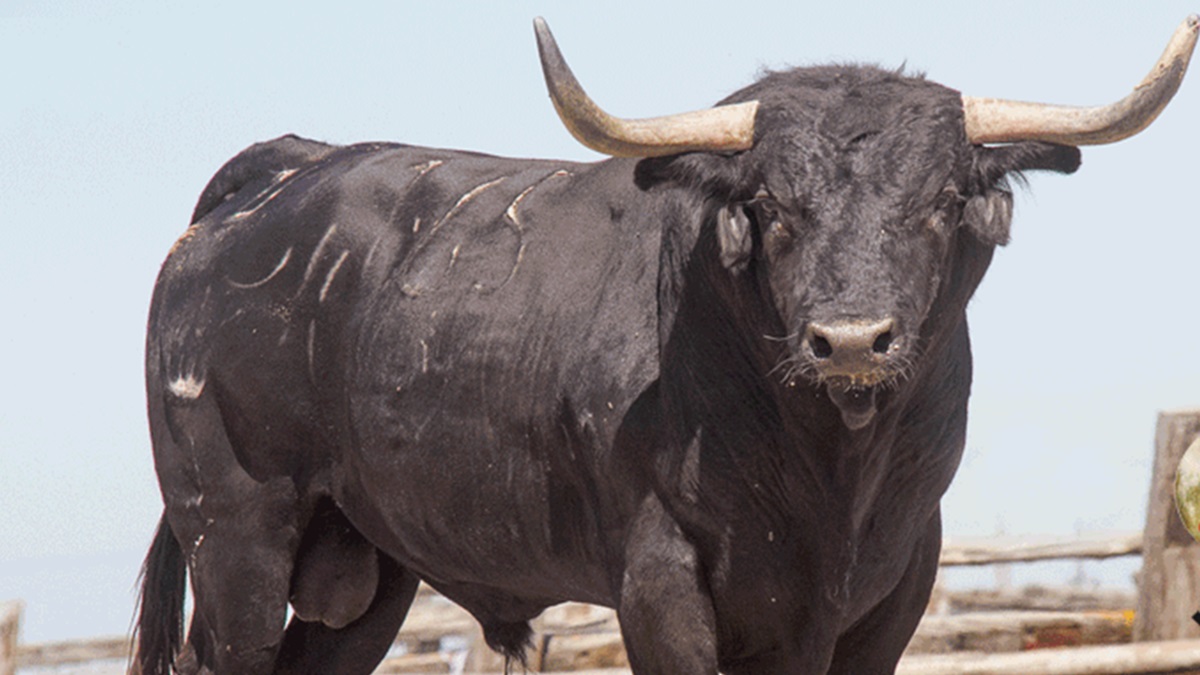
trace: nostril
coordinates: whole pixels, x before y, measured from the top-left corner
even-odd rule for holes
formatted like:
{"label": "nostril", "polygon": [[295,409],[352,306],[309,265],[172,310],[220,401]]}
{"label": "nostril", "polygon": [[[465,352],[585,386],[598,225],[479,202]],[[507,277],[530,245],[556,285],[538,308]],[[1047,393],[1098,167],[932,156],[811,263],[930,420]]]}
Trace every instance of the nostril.
{"label": "nostril", "polygon": [[833,353],[833,348],[829,341],[824,337],[819,335],[814,335],[810,342],[812,352],[816,358],[825,359],[830,358]]}
{"label": "nostril", "polygon": [[887,354],[892,342],[893,338],[891,331],[890,330],[883,333],[877,337],[872,346],[873,353],[883,355]]}

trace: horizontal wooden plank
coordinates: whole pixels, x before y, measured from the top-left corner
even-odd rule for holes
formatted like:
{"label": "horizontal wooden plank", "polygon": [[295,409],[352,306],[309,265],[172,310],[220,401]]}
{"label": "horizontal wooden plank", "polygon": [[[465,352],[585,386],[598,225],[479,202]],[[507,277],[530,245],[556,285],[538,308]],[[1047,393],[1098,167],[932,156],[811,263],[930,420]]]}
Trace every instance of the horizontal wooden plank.
{"label": "horizontal wooden plank", "polygon": [[951,590],[941,588],[935,589],[937,605],[945,607],[945,613],[963,613],[985,611],[1010,610],[1088,611],[1104,610],[1119,611],[1132,610],[1136,605],[1136,592],[1132,590],[1110,589],[1091,589],[1060,587],[1027,586],[1022,588]]}
{"label": "horizontal wooden plank", "polygon": [[52,666],[108,659],[126,659],[130,653],[130,644],[128,638],[121,636],[80,640],[26,644],[19,645],[17,652],[18,665],[23,668]]}
{"label": "horizontal wooden plank", "polygon": [[1045,648],[1128,643],[1131,639],[1133,613],[1112,611],[1097,612],[1006,611],[923,617],[906,653],[947,653],[963,651],[1008,652]]}
{"label": "horizontal wooden plank", "polygon": [[900,663],[895,675],[1166,675],[1200,671],[1200,640],[1181,641],[1038,650],[1014,653],[996,654],[962,653],[955,654],[906,656]]}
{"label": "horizontal wooden plank", "polygon": [[1142,554],[1143,538],[1141,532],[1093,537],[1047,537],[1043,538],[1027,537],[996,537],[972,539],[958,538],[949,538],[944,541],[939,563],[943,566],[981,565],[1010,562],[1027,562],[1057,559],[1100,559]]}

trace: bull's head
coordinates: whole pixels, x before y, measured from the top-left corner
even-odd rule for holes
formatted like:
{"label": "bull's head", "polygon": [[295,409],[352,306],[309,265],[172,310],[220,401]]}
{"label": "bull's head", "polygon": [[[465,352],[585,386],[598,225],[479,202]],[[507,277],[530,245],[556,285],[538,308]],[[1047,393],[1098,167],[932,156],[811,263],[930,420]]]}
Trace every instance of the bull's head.
{"label": "bull's head", "polygon": [[[1012,206],[1005,176],[1027,170],[1075,171],[1080,161],[1077,146],[1115,142],[1142,131],[1160,113],[1180,85],[1200,29],[1200,17],[1191,16],[1180,27],[1151,73],[1125,100],[1095,108],[1075,108],[970,97],[923,80],[865,68],[819,68],[773,73],[712,109],[647,120],[623,120],[607,115],[588,98],[565,64],[545,24],[535,23],[546,79],[553,102],[568,129],[585,145],[609,155],[646,158],[638,167],[639,182],[701,185],[719,201],[714,219],[720,262],[731,275],[757,285],[771,298],[786,349],[777,371],[786,382],[799,378],[824,384],[848,428],[861,428],[875,416],[877,391],[903,381],[917,364],[935,323],[960,312],[982,275],[991,248],[1007,240]],[[982,251],[983,263],[972,267],[961,260],[964,250]]]}

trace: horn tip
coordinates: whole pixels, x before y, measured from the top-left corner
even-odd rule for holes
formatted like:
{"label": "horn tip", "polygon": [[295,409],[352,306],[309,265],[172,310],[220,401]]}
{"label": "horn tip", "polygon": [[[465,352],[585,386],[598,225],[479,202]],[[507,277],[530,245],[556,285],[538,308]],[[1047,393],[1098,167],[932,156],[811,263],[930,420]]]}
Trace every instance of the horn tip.
{"label": "horn tip", "polygon": [[536,36],[541,43],[547,40],[553,41],[553,37],[547,22],[543,17],[539,16],[534,18],[533,23]]}

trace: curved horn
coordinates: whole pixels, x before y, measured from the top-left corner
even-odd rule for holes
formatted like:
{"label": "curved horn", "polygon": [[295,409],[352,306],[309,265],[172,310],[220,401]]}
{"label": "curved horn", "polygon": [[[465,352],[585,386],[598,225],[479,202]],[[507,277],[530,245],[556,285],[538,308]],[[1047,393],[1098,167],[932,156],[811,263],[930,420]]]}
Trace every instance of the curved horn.
{"label": "curved horn", "polygon": [[567,65],[545,21],[539,17],[534,23],[542,67],[549,93],[559,117],[573,136],[585,146],[602,153],[619,157],[656,157],[691,151],[718,151],[731,152],[749,149],[753,145],[755,116],[758,105],[756,101],[649,119],[623,119],[611,116],[596,105],[584,91]]}
{"label": "curved horn", "polygon": [[1167,105],[1181,84],[1200,31],[1200,16],[1190,15],[1176,30],[1162,56],[1144,80],[1125,98],[1109,105],[1085,108],[963,96],[966,132],[970,142],[977,144],[1037,140],[1069,145],[1096,145],[1116,142],[1134,135],[1145,129]]}

